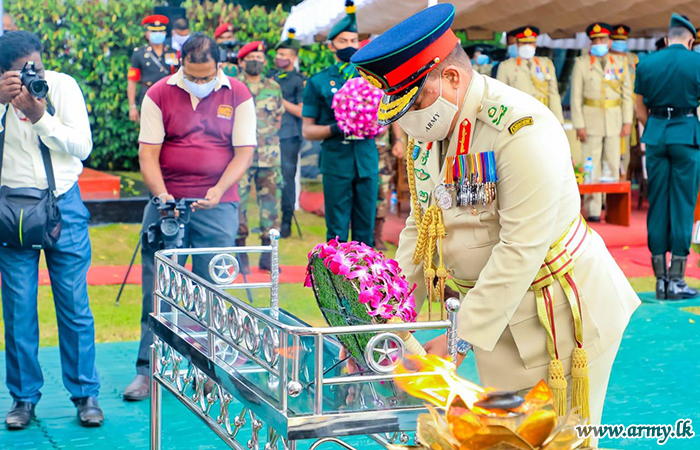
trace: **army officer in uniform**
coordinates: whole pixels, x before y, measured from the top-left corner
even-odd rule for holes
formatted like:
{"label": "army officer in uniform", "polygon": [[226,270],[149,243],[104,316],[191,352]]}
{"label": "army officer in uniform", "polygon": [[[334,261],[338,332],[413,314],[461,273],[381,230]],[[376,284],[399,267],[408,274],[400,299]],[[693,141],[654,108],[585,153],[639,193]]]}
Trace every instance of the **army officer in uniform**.
{"label": "army officer in uniform", "polygon": [[327,240],[339,237],[342,242],[349,239],[349,228],[352,227],[352,239],[372,246],[378,193],[378,154],[375,139],[359,139],[344,135],[337,124],[332,106],[333,95],[350,79],[358,75],[350,59],[359,46],[354,3],[348,0],[346,4],[347,15],[331,29],[329,47],[335,54],[337,62],[309,79],[303,94],[302,125],[303,137],[307,140],[321,140],[320,168],[323,178]]}
{"label": "army officer in uniform", "polygon": [[[450,4],[438,4],[403,21],[360,50],[352,59],[361,75],[386,91],[377,115],[382,125],[397,121],[410,137],[406,156],[413,211],[400,235],[396,259],[410,283],[416,283],[415,297],[418,309],[428,297],[442,297],[441,287],[449,274],[459,287],[462,301],[458,316],[459,351],[464,352],[473,343],[481,384],[500,389],[521,391],[532,387],[541,379],[549,380],[560,414],[565,414],[568,388],[571,406],[580,406],[595,424],[600,422],[609,375],[626,325],[640,301],[598,234],[591,230],[580,215],[580,199],[564,130],[549,109],[535,98],[475,71],[450,28],[456,9]],[[445,335],[426,344],[429,353],[447,354]],[[579,389],[590,379],[590,399]]]}
{"label": "army officer in uniform", "polygon": [[[687,18],[674,13],[671,19],[666,48],[650,55],[639,63],[635,88],[638,116],[645,129],[642,140],[646,145],[646,157],[649,187],[649,211],[647,216],[648,246],[652,255],[652,263],[657,280],[656,295],[658,299],[681,300],[698,296],[698,291],[687,286],[684,280],[685,269],[690,248],[695,204],[700,183],[700,126],[697,115],[698,99],[700,95],[700,55],[690,50],[694,44],[696,30]],[[670,251],[672,255],[669,268],[667,255]]]}
{"label": "army officer in uniform", "polygon": [[540,32],[539,28],[532,26],[525,26],[508,32],[516,38],[518,53],[517,57],[505,60],[499,65],[497,79],[506,84],[529,94],[537,99],[550,108],[561,124],[564,122],[562,109],[555,68],[553,63],[549,58],[541,56],[535,56],[536,48],[536,40]]}
{"label": "army officer in uniform", "polygon": [[139,109],[147,90],[159,80],[176,72],[178,67],[178,52],[165,43],[166,35],[166,26],[169,21],[167,17],[162,15],[151,15],[142,20],[142,24],[145,28],[149,45],[135,48],[130,61],[131,66],[127,76],[128,80],[127,93],[129,104],[129,116],[132,121],[139,122]]}

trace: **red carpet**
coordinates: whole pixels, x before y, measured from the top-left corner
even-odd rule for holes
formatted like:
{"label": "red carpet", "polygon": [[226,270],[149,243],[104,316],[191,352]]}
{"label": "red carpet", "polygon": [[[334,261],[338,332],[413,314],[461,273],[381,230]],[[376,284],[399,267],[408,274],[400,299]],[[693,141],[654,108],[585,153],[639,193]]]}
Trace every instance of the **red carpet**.
{"label": "red carpet", "polygon": [[[650,260],[650,253],[647,247],[646,214],[646,205],[642,210],[636,209],[636,196],[633,196],[633,206],[630,227],[625,227],[603,223],[591,224],[592,228],[601,235],[611,253],[625,274],[629,277],[653,276]],[[403,211],[401,217],[394,215],[388,215],[383,232],[383,236],[386,241],[396,245],[401,231],[405,226],[405,219],[408,213]],[[323,216],[323,194],[319,192],[301,192],[300,205],[306,211]],[[699,255],[691,251],[686,273],[689,277],[700,278]]]}

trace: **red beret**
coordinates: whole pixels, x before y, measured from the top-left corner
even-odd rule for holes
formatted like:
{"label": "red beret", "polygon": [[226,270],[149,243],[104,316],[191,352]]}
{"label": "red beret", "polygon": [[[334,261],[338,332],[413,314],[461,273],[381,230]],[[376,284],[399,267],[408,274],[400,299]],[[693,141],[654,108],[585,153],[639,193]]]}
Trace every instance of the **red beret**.
{"label": "red beret", "polygon": [[232,25],[229,23],[221,23],[215,30],[214,34],[214,38],[217,39],[223,34],[228,31],[232,31]]}
{"label": "red beret", "polygon": [[238,59],[242,59],[250,53],[255,51],[259,51],[264,52],[266,51],[265,45],[263,41],[254,41],[247,44],[240,49],[238,53]]}
{"label": "red beret", "polygon": [[142,20],[142,25],[151,31],[165,31],[165,25],[169,24],[169,19],[163,15],[150,15]]}

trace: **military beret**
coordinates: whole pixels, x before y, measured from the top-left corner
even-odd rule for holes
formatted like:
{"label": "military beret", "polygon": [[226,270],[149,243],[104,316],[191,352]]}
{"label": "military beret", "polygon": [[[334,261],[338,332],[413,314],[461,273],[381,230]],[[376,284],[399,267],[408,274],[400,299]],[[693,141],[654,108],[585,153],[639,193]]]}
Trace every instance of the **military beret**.
{"label": "military beret", "polygon": [[623,24],[613,25],[612,40],[626,40],[629,38],[629,34],[632,29],[628,26]]}
{"label": "military beret", "polygon": [[284,40],[279,43],[276,47],[276,49],[290,49],[299,50],[301,47],[301,43],[299,40],[295,39],[296,31],[294,28],[288,28],[288,37]]}
{"label": "military beret", "polygon": [[241,60],[246,56],[251,53],[256,51],[263,52],[267,51],[265,45],[263,41],[254,41],[245,45],[239,50],[238,54],[238,58]]}
{"label": "military beret", "polygon": [[166,16],[162,15],[150,15],[142,20],[142,25],[149,31],[166,31],[166,26],[169,22],[169,20]]}
{"label": "military beret", "polygon": [[372,41],[356,53],[350,61],[356,66],[361,76],[371,84],[383,90],[385,94],[379,107],[378,122],[383,125],[387,125],[397,120],[406,113],[423,89],[428,74],[444,60],[460,42],[450,28],[455,16],[455,7],[451,4],[439,4],[423,10],[393,27]]}
{"label": "military beret", "polygon": [[692,23],[687,17],[674,12],[671,17],[670,21],[669,28],[682,27],[688,29],[695,36],[697,35],[697,31]]}
{"label": "military beret", "polygon": [[534,26],[528,25],[516,29],[509,32],[510,35],[516,38],[517,41],[523,43],[534,43],[540,34],[540,29]]}
{"label": "military beret", "polygon": [[214,34],[214,38],[217,39],[226,32],[228,31],[232,32],[233,28],[231,24],[229,23],[223,23],[216,27]]}
{"label": "military beret", "polygon": [[358,31],[356,20],[356,7],[352,0],[346,0],[345,4],[345,8],[346,16],[337,23],[332,27],[328,37],[329,40],[332,40],[336,37],[343,32],[352,32],[357,33]]}
{"label": "military beret", "polygon": [[608,37],[612,35],[612,28],[609,24],[601,22],[597,22],[588,26],[586,33],[590,39],[608,36]]}

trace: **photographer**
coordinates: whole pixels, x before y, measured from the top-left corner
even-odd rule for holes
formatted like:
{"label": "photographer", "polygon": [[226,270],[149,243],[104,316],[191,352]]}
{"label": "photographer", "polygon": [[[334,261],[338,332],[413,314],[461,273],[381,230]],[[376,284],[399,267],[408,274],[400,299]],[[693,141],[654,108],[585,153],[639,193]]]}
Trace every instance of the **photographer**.
{"label": "photographer", "polygon": [[[192,212],[185,226],[184,247],[233,247],[238,226],[238,193],[237,184],[251,163],[256,142],[256,119],[255,106],[249,90],[240,82],[224,75],[219,63],[219,50],[213,39],[201,33],[194,33],[181,49],[181,67],[177,73],[159,81],[146,93],[142,108],[139,159],[144,181],[153,196],[163,201],[187,198],[200,198],[192,207]],[[143,299],[141,340],[137,362],[137,375],[124,392],[124,399],[132,401],[141,400],[149,397],[149,348],[154,338],[148,327],[148,318],[153,306],[154,268],[154,246],[145,245],[142,251],[142,285]],[[159,213],[154,202],[149,202],[144,211],[142,232],[147,232],[150,225],[158,221]],[[209,279],[207,265],[211,257],[196,255],[193,259],[193,271],[203,277]]]}
{"label": "photographer", "polygon": [[[86,106],[79,86],[71,76],[44,69],[41,57],[42,43],[35,35],[25,31],[17,31],[0,36],[0,111],[3,127],[0,143],[0,185],[0,219],[2,225],[0,236],[0,272],[2,279],[2,298],[6,351],[6,383],[14,402],[5,420],[8,429],[25,429],[34,416],[34,409],[41,396],[43,378],[38,359],[39,335],[37,309],[39,257],[43,245],[57,316],[63,382],[78,410],[79,422],[84,426],[100,426],[104,419],[97,400],[100,384],[95,365],[94,322],[89,303],[86,278],[91,259],[91,249],[88,231],[89,214],[82,201],[77,182],[83,167],[81,161],[88,157],[92,149],[92,139]],[[28,248],[23,240],[33,236],[34,224],[41,221],[41,209],[23,206],[21,231],[15,235],[4,224],[12,219],[13,199],[29,192],[41,193],[54,201],[60,211],[59,232],[54,226],[49,246],[42,241]]]}
{"label": "photographer", "polygon": [[223,71],[227,76],[236,77],[238,74],[237,64],[237,57],[235,61],[227,57],[232,54],[237,43],[233,33],[233,26],[229,23],[221,23],[215,30],[214,37],[220,49],[220,55],[226,55],[226,57],[220,59],[220,65]]}

